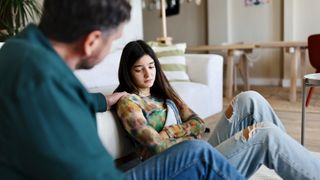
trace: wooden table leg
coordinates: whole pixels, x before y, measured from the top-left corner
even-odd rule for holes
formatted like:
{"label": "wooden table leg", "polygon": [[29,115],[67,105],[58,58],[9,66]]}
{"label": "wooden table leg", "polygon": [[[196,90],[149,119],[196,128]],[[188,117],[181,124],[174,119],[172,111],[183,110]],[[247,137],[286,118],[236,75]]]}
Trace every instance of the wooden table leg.
{"label": "wooden table leg", "polygon": [[299,58],[301,57],[301,51],[300,47],[296,47],[294,50],[294,55],[291,61],[291,71],[290,94],[289,100],[292,102],[295,102],[296,100],[297,83],[296,85],[297,78],[297,71]]}
{"label": "wooden table leg", "polygon": [[307,49],[303,48],[301,50],[301,55],[300,59],[301,63],[300,62],[301,66],[301,88],[303,83],[304,79],[304,76],[306,72],[306,57],[305,59],[306,55],[306,50]]}
{"label": "wooden table leg", "polygon": [[233,78],[233,74],[234,62],[233,58],[234,50],[230,50],[230,48],[227,52],[227,60],[226,64],[227,62],[226,77],[226,81],[225,96],[228,98],[232,98],[232,89],[234,81]]}
{"label": "wooden table leg", "polygon": [[248,91],[249,89],[250,91],[249,75],[249,60],[246,56],[246,54],[244,54],[240,57],[243,58],[243,62],[242,67],[243,76],[241,77],[243,77],[244,85],[244,90]]}

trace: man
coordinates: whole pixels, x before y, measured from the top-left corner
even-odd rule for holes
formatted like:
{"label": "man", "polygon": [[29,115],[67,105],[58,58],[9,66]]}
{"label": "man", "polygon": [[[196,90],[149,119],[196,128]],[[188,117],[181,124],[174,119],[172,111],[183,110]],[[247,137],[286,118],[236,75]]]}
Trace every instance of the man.
{"label": "man", "polygon": [[100,93],[90,94],[73,74],[72,70],[91,68],[101,60],[109,51],[112,41],[120,37],[125,22],[129,20],[131,7],[126,0],[45,0],[43,14],[39,26],[30,25],[18,35],[7,41],[0,52],[0,179],[121,179],[125,178],[134,179],[207,178],[221,177],[219,178],[241,177],[234,168],[230,166],[222,156],[214,150],[206,143],[199,141],[189,141],[178,145],[123,174],[114,167],[112,158],[106,151],[102,145],[97,134],[95,113],[105,111],[116,102],[124,93],[114,94],[106,97]]}

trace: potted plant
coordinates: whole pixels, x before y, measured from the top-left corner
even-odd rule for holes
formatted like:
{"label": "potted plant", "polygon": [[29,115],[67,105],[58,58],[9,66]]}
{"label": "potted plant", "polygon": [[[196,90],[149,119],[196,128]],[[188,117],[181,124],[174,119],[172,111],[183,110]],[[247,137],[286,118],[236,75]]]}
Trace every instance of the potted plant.
{"label": "potted plant", "polygon": [[23,29],[30,21],[36,21],[40,16],[41,12],[41,8],[39,2],[39,0],[0,0],[0,42],[6,41],[5,40],[10,37],[13,36]]}

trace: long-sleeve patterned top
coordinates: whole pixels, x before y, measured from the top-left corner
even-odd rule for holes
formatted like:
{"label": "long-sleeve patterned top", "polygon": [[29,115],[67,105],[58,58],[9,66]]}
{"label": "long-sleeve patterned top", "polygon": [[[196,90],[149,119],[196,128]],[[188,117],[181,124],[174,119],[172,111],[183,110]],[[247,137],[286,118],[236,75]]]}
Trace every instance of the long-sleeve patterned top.
{"label": "long-sleeve patterned top", "polygon": [[[197,138],[205,131],[205,123],[185,104],[178,110],[183,124],[177,124],[164,127],[166,121],[167,109],[165,102],[158,98],[150,96],[146,97],[141,97],[135,94],[131,94],[121,98],[117,104],[117,113],[120,118],[125,129],[138,144],[137,152],[144,160],[155,154],[162,152],[173,145],[185,140]],[[168,136],[160,135],[164,133]]]}

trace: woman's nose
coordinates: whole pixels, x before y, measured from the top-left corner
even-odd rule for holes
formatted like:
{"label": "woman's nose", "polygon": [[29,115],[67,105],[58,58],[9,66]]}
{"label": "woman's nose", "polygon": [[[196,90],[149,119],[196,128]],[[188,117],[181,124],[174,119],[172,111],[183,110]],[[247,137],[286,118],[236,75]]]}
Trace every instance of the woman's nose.
{"label": "woman's nose", "polygon": [[145,77],[149,77],[151,72],[150,71],[149,69],[146,69],[144,75]]}

